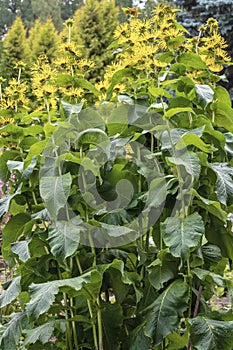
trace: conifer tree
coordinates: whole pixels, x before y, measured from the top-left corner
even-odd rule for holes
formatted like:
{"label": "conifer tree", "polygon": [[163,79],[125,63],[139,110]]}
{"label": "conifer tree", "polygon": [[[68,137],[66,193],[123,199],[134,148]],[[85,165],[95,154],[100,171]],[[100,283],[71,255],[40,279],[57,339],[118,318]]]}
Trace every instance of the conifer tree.
{"label": "conifer tree", "polygon": [[113,58],[112,50],[107,49],[113,40],[113,33],[117,25],[118,9],[116,8],[113,0],[106,1],[104,0],[99,1],[97,0],[87,0],[84,6],[77,10],[74,17],[73,39],[81,46],[81,50],[85,58],[90,59],[95,62],[95,67],[93,74],[90,78],[98,81],[103,72],[103,67],[110,63]]}
{"label": "conifer tree", "polygon": [[30,30],[28,39],[27,40],[28,51],[29,57],[31,62],[36,61],[39,55],[45,54],[50,62],[55,58],[59,38],[53,23],[51,19],[48,19],[44,24],[38,19],[37,19],[33,28]]}
{"label": "conifer tree", "polygon": [[5,38],[3,42],[3,47],[1,63],[0,70],[3,77],[8,79],[12,77],[17,77],[18,72],[15,68],[19,61],[24,61],[26,58],[26,46],[25,42],[26,38],[26,31],[24,27],[23,23],[20,17],[17,17],[10,29],[9,29]]}

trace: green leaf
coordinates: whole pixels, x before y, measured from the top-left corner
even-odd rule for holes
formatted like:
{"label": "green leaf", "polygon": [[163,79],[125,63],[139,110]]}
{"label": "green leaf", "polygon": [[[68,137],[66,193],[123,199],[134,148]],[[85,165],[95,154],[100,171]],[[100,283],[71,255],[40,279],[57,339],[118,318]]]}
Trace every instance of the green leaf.
{"label": "green leaf", "polygon": [[148,266],[149,274],[148,278],[151,284],[154,288],[158,290],[162,288],[163,288],[164,284],[175,277],[177,273],[177,260],[166,250],[161,250],[158,255],[158,258],[154,261]]}
{"label": "green leaf", "polygon": [[198,179],[200,175],[200,171],[201,169],[200,165],[200,161],[198,157],[195,152],[190,151],[186,151],[186,152],[182,154],[177,157],[167,157],[168,163],[173,164],[174,164],[177,166],[184,166],[187,173],[191,175],[193,179]]}
{"label": "green leaf", "polygon": [[205,63],[198,54],[193,53],[189,52],[188,52],[181,54],[178,59],[179,64],[180,63],[183,63],[186,67],[196,69],[194,70],[201,69],[206,69],[207,67]]}
{"label": "green leaf", "polygon": [[156,178],[151,181],[148,192],[148,198],[146,202],[146,206],[150,207],[158,208],[164,204],[166,199],[167,193],[167,186],[165,178],[164,177],[162,178]]}
{"label": "green leaf", "polygon": [[33,344],[37,341],[39,340],[42,344],[44,344],[48,342],[52,335],[54,330],[55,322],[53,321],[51,322],[47,322],[33,329],[30,329],[25,331],[26,337],[24,341],[24,346],[28,344]]}
{"label": "green leaf", "polygon": [[48,311],[51,306],[55,300],[55,295],[59,293],[59,288],[64,287],[68,287],[68,292],[72,288],[76,293],[82,291],[86,297],[93,299],[98,295],[102,280],[100,273],[95,270],[84,273],[82,276],[61,280],[56,280],[44,283],[36,284],[32,283],[30,287],[30,294],[31,298],[30,302],[26,305],[26,309],[27,313],[35,318],[37,318],[42,314]]}
{"label": "green leaf", "polygon": [[233,109],[229,106],[223,102],[219,101],[219,102],[214,103],[213,107],[214,113],[214,125],[225,128],[226,130],[231,132],[232,134],[233,132]]}
{"label": "green leaf", "polygon": [[191,113],[195,115],[195,114],[194,110],[190,107],[175,107],[177,108],[172,108],[166,111],[164,115],[164,117],[169,119],[170,118],[177,114],[186,112]]}
{"label": "green leaf", "polygon": [[211,153],[215,150],[217,150],[211,145],[206,144],[203,140],[202,142],[201,138],[197,135],[193,134],[184,134],[181,139],[177,142],[176,147],[179,151],[180,150],[189,145],[195,146],[201,150],[206,153]]}
{"label": "green leaf", "polygon": [[46,140],[41,140],[43,141],[38,141],[38,142],[33,144],[30,148],[30,150],[25,160],[25,166],[27,167],[31,162],[33,157],[40,155],[42,153],[46,146],[48,141]]}
{"label": "green leaf", "polygon": [[88,80],[81,78],[74,78],[75,85],[78,87],[84,88],[85,89],[89,91],[94,94],[94,95],[98,97],[100,94],[100,92],[96,89],[94,85],[89,82]]}
{"label": "green leaf", "polygon": [[28,322],[27,321],[27,317],[26,313],[22,312],[18,313],[16,313],[11,315],[12,319],[7,323],[3,325],[0,325],[0,346],[1,350],[17,350],[18,348],[17,344],[22,333],[22,329],[26,328]]}
{"label": "green leaf", "polygon": [[12,217],[7,223],[3,229],[3,235],[2,240],[3,244],[2,249],[3,247],[3,255],[6,260],[7,258],[7,252],[11,244],[14,243],[21,234],[24,228],[24,225],[28,222],[29,222],[31,218],[29,214],[24,213],[20,213]]}
{"label": "green leaf", "polygon": [[217,178],[215,190],[217,195],[218,200],[223,204],[226,205],[228,197],[229,197],[233,198],[233,178],[232,180],[233,173],[233,169],[226,163],[212,163],[210,165],[217,175]]}
{"label": "green leaf", "polygon": [[197,276],[200,280],[204,282],[205,281],[211,282],[211,284],[215,284],[217,285],[225,288],[226,286],[227,279],[222,277],[219,275],[214,273],[207,270],[202,269],[197,267],[192,270],[192,273]]}
{"label": "green leaf", "polygon": [[159,344],[163,341],[163,338],[174,331],[178,328],[180,318],[186,310],[188,306],[188,287],[184,282],[180,280],[176,280],[168,286],[166,290],[145,310],[146,314],[146,325],[145,334],[148,336],[153,338],[155,346]]}
{"label": "green leaf", "polygon": [[1,181],[5,182],[8,180],[9,172],[7,165],[7,161],[12,160],[21,159],[21,157],[19,151],[11,150],[6,150],[1,154],[0,159],[0,180],[3,180]]}
{"label": "green leaf", "polygon": [[195,189],[192,189],[192,194],[200,200],[195,201],[195,205],[196,203],[198,207],[199,206],[203,208],[208,212],[220,219],[221,221],[226,222],[227,214],[222,208],[220,203],[217,201],[210,200],[201,196]]}
{"label": "green leaf", "polygon": [[189,256],[190,249],[197,247],[200,243],[201,238],[204,233],[204,224],[202,218],[198,213],[195,213],[185,218],[173,217],[168,217],[165,222],[161,223],[161,231],[164,242],[166,246],[170,248],[171,254],[175,257],[180,257],[185,260],[187,260]]}
{"label": "green leaf", "polygon": [[11,280],[9,285],[8,287],[3,293],[0,297],[0,308],[2,308],[9,304],[14,300],[17,298],[21,291],[20,283],[21,277],[19,276]]}
{"label": "green leaf", "polygon": [[212,102],[214,97],[214,92],[212,89],[209,85],[195,84],[195,89],[197,97],[197,100],[200,105],[204,108],[206,108],[208,104]]}
{"label": "green leaf", "polygon": [[79,244],[80,237],[80,233],[83,229],[81,225],[82,220],[76,217],[68,221],[58,221],[54,224],[50,225],[48,233],[48,239],[51,249],[52,254],[59,260],[64,260],[68,257],[72,255],[77,249]]}
{"label": "green leaf", "polygon": [[215,99],[224,103],[229,107],[233,106],[232,105],[232,104],[229,93],[228,92],[225,88],[221,86],[217,86],[214,90],[214,95]]}
{"label": "green leaf", "polygon": [[166,91],[166,90],[162,88],[150,87],[148,90],[151,95],[156,97],[161,96],[168,97],[166,98],[171,98],[172,96],[171,94]]}
{"label": "green leaf", "polygon": [[195,349],[200,350],[231,350],[233,346],[233,321],[226,322],[210,319],[206,317],[202,316],[197,317],[189,320],[190,326],[191,324],[190,331],[190,335],[191,341]]}
{"label": "green leaf", "polygon": [[167,348],[169,350],[175,350],[182,349],[186,348],[186,347],[188,343],[188,331],[187,331],[183,334],[179,334],[178,332],[174,332],[170,334],[167,337],[167,341],[168,339],[169,344]]}
{"label": "green leaf", "polygon": [[11,246],[11,248],[12,252],[16,254],[22,262],[26,262],[30,257],[30,254],[28,246],[30,242],[28,241],[18,241],[20,242],[13,243]]}
{"label": "green leaf", "polygon": [[92,108],[88,107],[89,108],[82,109],[78,115],[79,116],[74,116],[71,120],[72,125],[74,125],[76,131],[80,132],[88,129],[92,129],[105,130],[105,124],[103,119],[99,110],[93,107]]}
{"label": "green leaf", "polygon": [[101,311],[102,315],[103,328],[104,332],[104,349],[113,350],[120,350],[121,344],[121,336],[122,332],[123,320],[124,320],[122,306],[117,303],[112,304],[110,303],[106,303],[106,302],[101,305],[103,306]]}
{"label": "green leaf", "polygon": [[111,83],[107,91],[107,100],[109,100],[111,98],[113,91],[115,85],[121,82],[122,79],[126,77],[132,77],[132,72],[131,68],[125,68],[118,71],[113,74],[111,79]]}
{"label": "green leaf", "polygon": [[56,217],[60,209],[64,208],[67,202],[69,196],[72,180],[70,173],[59,176],[50,176],[42,177],[40,181],[40,194],[44,202],[46,207],[54,219]]}
{"label": "green leaf", "polygon": [[8,194],[7,196],[0,199],[0,218],[9,211],[10,203],[12,199],[16,196],[21,193],[22,184],[20,184],[17,190],[12,194]]}
{"label": "green leaf", "polygon": [[77,137],[76,140],[77,145],[97,145],[104,150],[107,150],[110,144],[110,141],[107,135],[103,130],[95,128],[90,128],[92,129],[87,129],[80,132]]}
{"label": "green leaf", "polygon": [[68,119],[69,122],[73,114],[79,114],[82,109],[84,103],[83,102],[78,104],[71,104],[67,102],[63,101],[61,101],[62,106]]}
{"label": "green leaf", "polygon": [[130,332],[130,339],[129,350],[148,350],[150,347],[151,343],[151,339],[147,336],[145,334],[145,323],[141,324]]}

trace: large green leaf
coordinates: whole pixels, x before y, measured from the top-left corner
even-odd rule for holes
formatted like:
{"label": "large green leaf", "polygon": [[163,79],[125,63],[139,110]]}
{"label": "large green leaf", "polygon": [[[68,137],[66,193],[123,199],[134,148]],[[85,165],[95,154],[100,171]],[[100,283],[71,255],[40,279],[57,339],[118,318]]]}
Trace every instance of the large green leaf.
{"label": "large green leaf", "polygon": [[204,233],[204,225],[203,221],[201,217],[198,213],[195,213],[185,218],[173,217],[168,217],[161,225],[161,231],[164,242],[166,246],[170,248],[171,254],[175,257],[180,257],[185,260],[189,257],[190,249],[198,246],[200,242],[201,238]]}
{"label": "large green leaf", "polygon": [[178,107],[176,108],[172,108],[166,111],[164,115],[164,117],[169,119],[170,118],[180,113],[188,112],[189,113],[195,114],[194,110],[190,107]]}
{"label": "large green leaf", "polygon": [[103,328],[104,332],[104,349],[113,350],[120,350],[121,336],[122,332],[123,320],[124,320],[122,307],[118,304],[120,303],[115,303],[113,304],[104,302],[102,305],[103,306],[101,311],[102,315]]}
{"label": "large green leaf", "polygon": [[11,244],[14,243],[21,234],[23,232],[25,224],[31,220],[30,215],[29,215],[25,213],[21,213],[14,216],[8,221],[3,230],[3,234],[2,238],[3,246],[2,245],[3,251],[3,255],[6,260],[7,258],[7,254],[9,250]]}
{"label": "large green leaf", "polygon": [[184,64],[186,67],[195,69],[206,69],[207,67],[205,63],[198,54],[190,52],[186,52],[181,54],[178,59],[179,62]]}
{"label": "large green leaf", "polygon": [[70,121],[70,117],[71,118],[73,114],[77,114],[81,111],[83,106],[83,102],[78,104],[71,104],[67,102],[63,101],[61,101],[62,105],[63,108],[68,119],[68,121]]}
{"label": "large green leaf", "polygon": [[225,88],[221,86],[216,86],[218,87],[215,87],[214,91],[214,95],[215,99],[224,103],[229,107],[233,106],[232,105],[231,99],[229,93]]}
{"label": "large green leaf", "polygon": [[70,173],[68,173],[60,176],[50,176],[42,177],[40,181],[40,192],[41,196],[45,203],[45,205],[49,212],[54,219],[56,217],[60,209],[64,208],[67,202],[70,191],[72,180]]}
{"label": "large green leaf", "polygon": [[55,325],[55,321],[50,321],[52,322],[47,322],[33,329],[29,329],[25,331],[26,335],[26,337],[24,341],[24,345],[30,344],[34,344],[38,340],[43,344],[47,343],[51,337],[53,333]]}
{"label": "large green leaf", "polygon": [[166,199],[167,193],[167,185],[164,177],[157,177],[159,178],[155,178],[151,181],[148,192],[148,196],[146,204],[149,207],[159,208],[159,207],[164,205]]}
{"label": "large green leaf", "polygon": [[63,260],[68,257],[72,255],[77,249],[79,244],[80,237],[80,233],[83,228],[81,227],[82,220],[76,217],[68,221],[58,221],[54,224],[50,225],[48,233],[48,238],[51,249],[52,254],[59,260]]}
{"label": "large green leaf", "polygon": [[233,321],[226,322],[210,319],[206,317],[202,316],[197,317],[189,320],[190,326],[191,324],[190,331],[190,336],[193,347],[197,350],[204,350],[202,349],[209,350],[232,350],[233,346]]}
{"label": "large green leaf", "polygon": [[0,308],[10,304],[13,300],[17,298],[21,291],[20,283],[21,277],[19,276],[11,280],[10,283],[7,288],[0,297]]}
{"label": "large green leaf", "polygon": [[175,277],[177,273],[177,261],[174,257],[169,254],[168,250],[161,250],[158,255],[157,259],[150,264],[148,268],[149,270],[149,275],[148,277],[151,284],[154,288],[158,290],[162,288],[163,288],[164,284]]}
{"label": "large green leaf", "polygon": [[177,166],[182,166],[184,167],[186,172],[191,175],[193,179],[198,179],[200,175],[200,171],[201,169],[200,165],[200,161],[198,157],[195,153],[190,151],[187,151],[181,155],[170,157],[167,158],[168,164],[173,164]]}
{"label": "large green leaf", "polygon": [[7,194],[6,197],[1,198],[0,201],[0,218],[9,211],[10,204],[12,199],[16,196],[21,193],[22,184],[21,184],[16,191],[12,194]]}
{"label": "large green leaf", "polygon": [[114,73],[111,79],[111,83],[107,91],[107,100],[109,100],[111,98],[113,91],[115,85],[121,82],[122,79],[126,77],[132,77],[132,69],[130,68],[124,68]]}
{"label": "large green leaf", "polygon": [[199,84],[195,84],[195,89],[197,97],[197,100],[200,105],[204,108],[206,108],[209,103],[213,101],[214,96],[214,92],[210,86],[209,85]]}
{"label": "large green leaf", "polygon": [[181,316],[182,318],[183,312],[188,308],[188,287],[182,280],[177,280],[170,284],[167,288],[145,311],[146,313],[146,323],[145,334],[153,338],[155,346],[162,342],[163,338],[177,329],[179,322]]}
{"label": "large green leaf", "polygon": [[94,94],[94,95],[98,97],[100,93],[99,92],[99,91],[95,88],[96,87],[87,80],[82,78],[74,78],[75,85],[78,87],[79,87],[83,88],[89,91]]}
{"label": "large green leaf", "polygon": [[26,313],[22,312],[18,313],[12,314],[12,319],[7,323],[3,325],[0,325],[0,346],[1,350],[17,350],[18,348],[17,344],[22,333],[22,329],[24,329],[27,325],[28,321]]}
{"label": "large green leaf", "polygon": [[30,242],[31,241],[18,241],[20,242],[13,243],[11,246],[11,248],[12,252],[16,254],[22,262],[26,262],[30,257],[30,254],[28,246]]}
{"label": "large green leaf", "polygon": [[225,288],[227,285],[227,279],[219,275],[204,269],[200,268],[197,267],[192,270],[193,274],[197,276],[200,280],[204,282],[205,281],[210,282],[217,285]]}
{"label": "large green leaf", "polygon": [[233,174],[233,169],[226,163],[212,163],[211,166],[217,175],[216,189],[215,189],[217,196],[218,200],[223,204],[226,205],[228,197],[232,197],[233,199],[233,178],[232,180]]}
{"label": "large green leaf", "polygon": [[192,192],[195,197],[199,199],[194,202],[197,206],[202,207],[208,212],[210,212],[210,213],[218,218],[223,221],[226,222],[227,216],[227,212],[222,209],[221,205],[222,204],[217,201],[210,200],[201,196],[194,188],[192,191]]}
{"label": "large green leaf", "polygon": [[37,156],[41,154],[45,148],[48,142],[47,140],[41,140],[43,141],[38,141],[38,142],[33,144],[30,148],[30,150],[25,160],[25,166],[27,167],[31,162],[33,157]]}
{"label": "large green leaf", "polygon": [[214,124],[218,126],[219,127],[224,127],[224,128],[232,133],[233,133],[233,109],[225,103],[221,101],[217,101],[213,107],[215,113],[214,118]]}
{"label": "large green leaf", "polygon": [[10,160],[15,160],[21,158],[20,155],[19,151],[13,150],[6,150],[1,154],[0,159],[0,179],[4,182],[6,182],[8,180],[9,172],[7,165],[7,162]]}
{"label": "large green leaf", "polygon": [[142,323],[132,331],[130,333],[130,337],[129,350],[148,350],[150,347],[151,343],[151,339],[147,336],[145,334],[145,323]]}
{"label": "large green leaf", "polygon": [[211,153],[211,152],[216,149],[212,146],[205,143],[198,135],[192,134],[184,134],[181,139],[177,142],[176,147],[179,150],[190,145],[194,146],[206,153]]}
{"label": "large green leaf", "polygon": [[36,284],[33,283],[30,287],[30,293],[31,299],[26,308],[27,313],[35,318],[37,318],[42,314],[48,311],[50,307],[53,303],[55,301],[55,297],[61,287],[67,287],[69,291],[74,290],[74,292],[78,292],[82,291],[88,298],[95,298],[95,294],[99,293],[99,289],[101,285],[101,277],[100,273],[95,270],[94,271],[90,271],[78,277],[68,279],[60,280],[56,280],[44,283]]}

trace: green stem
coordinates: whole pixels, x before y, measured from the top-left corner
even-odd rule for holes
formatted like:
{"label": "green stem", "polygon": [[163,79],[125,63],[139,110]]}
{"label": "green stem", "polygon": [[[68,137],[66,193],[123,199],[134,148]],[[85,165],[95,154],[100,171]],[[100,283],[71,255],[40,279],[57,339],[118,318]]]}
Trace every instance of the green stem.
{"label": "green stem", "polygon": [[103,350],[103,336],[102,319],[101,307],[100,305],[99,298],[97,298],[97,304],[98,308],[97,313],[98,331],[99,345],[99,350]]}
{"label": "green stem", "polygon": [[51,122],[51,118],[49,105],[47,97],[45,99],[45,103],[48,117],[48,121],[51,125],[52,123]]}
{"label": "green stem", "polygon": [[94,350],[99,350],[98,347],[98,343],[97,332],[95,323],[94,318],[92,307],[90,300],[87,299],[87,303],[89,311],[90,316],[91,318],[92,328],[94,343]]}
{"label": "green stem", "polygon": [[[72,341],[72,329],[70,327],[68,311],[68,306],[67,295],[64,291],[63,293],[63,297],[65,309],[64,312],[65,312],[66,326],[66,342],[67,350],[73,350]],[[59,267],[58,270],[59,279],[62,279],[61,273]]]}
{"label": "green stem", "polygon": [[63,296],[65,309],[66,328],[66,343],[67,347],[69,350],[73,350],[72,341],[72,329],[70,329],[69,319],[68,310],[68,306],[67,297],[66,293],[63,292]]}
{"label": "green stem", "polygon": [[190,265],[190,258],[188,258],[187,261],[187,271],[188,277],[189,293],[189,304],[188,317],[191,318],[192,314],[192,277]]}
{"label": "green stem", "polygon": [[[73,336],[75,348],[75,350],[79,350],[78,339],[76,327],[76,325],[75,321],[72,320],[72,324]],[[73,306],[74,306],[73,302],[73,298],[70,298],[70,308],[71,318],[74,318]]]}
{"label": "green stem", "polygon": [[[180,169],[180,166],[177,165],[176,167],[177,171],[177,175],[179,184],[180,191],[181,205],[181,217],[186,217],[187,215],[187,209],[185,203],[184,197],[183,184],[184,181],[183,180]],[[166,121],[167,125],[167,129],[173,153],[173,156],[176,157],[177,157],[177,153],[174,145],[172,139],[170,130],[169,123],[170,122]]]}

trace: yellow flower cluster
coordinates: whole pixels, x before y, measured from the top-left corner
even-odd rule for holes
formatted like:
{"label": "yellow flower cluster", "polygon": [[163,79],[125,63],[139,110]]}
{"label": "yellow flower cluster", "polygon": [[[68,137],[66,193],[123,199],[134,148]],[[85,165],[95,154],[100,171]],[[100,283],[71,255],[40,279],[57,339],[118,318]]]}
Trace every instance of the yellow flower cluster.
{"label": "yellow flower cluster", "polygon": [[8,85],[5,90],[1,100],[0,103],[0,108],[3,109],[11,109],[16,111],[17,112],[19,107],[23,107],[27,109],[28,107],[29,100],[26,96],[27,86],[25,82],[22,82],[14,78],[9,81]]}
{"label": "yellow flower cluster", "polygon": [[[125,68],[130,68],[136,79],[127,77],[123,77],[120,83],[114,87],[120,88],[122,93],[126,88],[128,92],[142,92],[144,81],[149,78],[154,80],[156,86],[160,75],[167,71],[171,62],[176,62],[180,54],[187,52],[197,53],[206,64],[207,78],[208,72],[213,73],[221,71],[224,63],[231,60],[226,51],[227,44],[219,33],[217,20],[211,18],[207,21],[206,25],[202,27],[198,37],[188,38],[186,29],[176,21],[176,10],[166,5],[160,4],[156,8],[151,19],[147,20],[142,20],[137,17],[131,16],[129,21],[118,26],[114,34],[118,47],[118,52],[116,56],[116,61],[107,68],[104,80],[95,85],[101,93],[101,99],[106,98],[106,92],[111,84],[113,74]],[[193,66],[186,69],[186,74],[197,82],[202,82],[201,77],[203,71],[199,70],[197,72]]]}
{"label": "yellow flower cluster", "polygon": [[188,51],[193,51],[200,55],[200,56],[207,66],[212,72],[220,72],[223,68],[223,63],[230,62],[231,59],[226,50],[228,46],[224,38],[220,35],[219,31],[218,22],[213,18],[208,18],[206,25],[201,26],[199,36],[191,39],[187,42],[185,46]]}
{"label": "yellow flower cluster", "polygon": [[99,82],[96,86],[100,91],[102,93],[101,98],[105,98],[104,92],[106,91],[111,83],[111,78],[113,74],[125,68],[131,68],[136,73],[138,85],[132,84],[129,78],[122,79],[121,84],[116,85],[114,89],[122,88],[128,91],[142,89],[143,83],[139,79],[144,79],[149,77],[158,76],[159,72],[166,67],[168,63],[160,59],[162,50],[172,52],[177,46],[181,46],[185,39],[184,34],[186,30],[175,21],[175,10],[168,6],[160,4],[156,9],[152,18],[148,20],[142,20],[136,17],[131,16],[131,20],[118,26],[115,32],[114,37],[117,41],[118,46],[121,52],[117,56],[116,62],[113,63],[108,67],[103,81]]}

